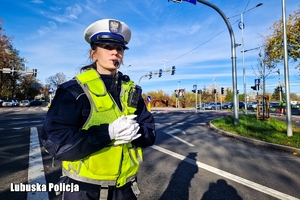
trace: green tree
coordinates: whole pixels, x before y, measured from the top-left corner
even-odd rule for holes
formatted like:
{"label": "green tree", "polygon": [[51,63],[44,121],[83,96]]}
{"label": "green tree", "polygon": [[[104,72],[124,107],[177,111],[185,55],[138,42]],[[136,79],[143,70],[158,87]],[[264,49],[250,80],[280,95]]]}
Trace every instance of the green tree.
{"label": "green tree", "polygon": [[[266,54],[265,60],[275,66],[278,63],[282,63],[284,59],[283,36],[283,26],[282,19],[274,22],[270,29],[272,31],[270,35],[263,36],[264,40],[265,56]],[[298,10],[288,16],[286,23],[286,30],[288,50],[288,57],[295,62],[299,61],[300,55],[300,5]],[[296,68],[300,69],[300,61],[296,67]]]}

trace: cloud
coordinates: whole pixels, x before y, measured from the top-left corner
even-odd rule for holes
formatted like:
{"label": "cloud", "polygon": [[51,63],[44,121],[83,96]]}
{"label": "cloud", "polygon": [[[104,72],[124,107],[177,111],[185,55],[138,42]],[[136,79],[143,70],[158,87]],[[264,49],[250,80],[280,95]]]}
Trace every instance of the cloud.
{"label": "cloud", "polygon": [[30,2],[37,4],[42,4],[45,3],[41,0],[33,0]]}

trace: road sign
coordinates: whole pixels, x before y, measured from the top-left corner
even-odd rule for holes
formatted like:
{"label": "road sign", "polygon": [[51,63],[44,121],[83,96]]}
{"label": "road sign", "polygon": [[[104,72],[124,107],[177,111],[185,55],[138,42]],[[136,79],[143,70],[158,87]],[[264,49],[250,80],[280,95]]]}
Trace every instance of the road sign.
{"label": "road sign", "polygon": [[54,91],[53,87],[52,89],[51,87],[49,90],[50,93]]}
{"label": "road sign", "polygon": [[147,102],[150,102],[151,100],[151,96],[148,96],[147,98]]}

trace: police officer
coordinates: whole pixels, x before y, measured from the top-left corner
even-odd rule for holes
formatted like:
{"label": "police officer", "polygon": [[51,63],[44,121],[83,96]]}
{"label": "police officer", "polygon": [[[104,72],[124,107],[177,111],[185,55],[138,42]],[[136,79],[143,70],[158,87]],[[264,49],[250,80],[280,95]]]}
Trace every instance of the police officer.
{"label": "police officer", "polygon": [[147,110],[141,95],[142,89],[127,77],[118,71],[131,36],[131,31],[125,23],[114,19],[105,19],[94,22],[84,31],[84,38],[91,46],[90,55],[92,63],[81,68],[81,73],[69,81],[60,85],[49,109],[44,123],[41,137],[44,148],[56,159],[62,161],[62,176],[57,183],[70,184],[78,184],[80,191],[76,192],[61,191],[61,199],[83,200],[88,199],[104,199],[125,200],[136,199],[139,193],[136,177],[142,158],[142,149],[154,144],[156,136],[153,115]]}

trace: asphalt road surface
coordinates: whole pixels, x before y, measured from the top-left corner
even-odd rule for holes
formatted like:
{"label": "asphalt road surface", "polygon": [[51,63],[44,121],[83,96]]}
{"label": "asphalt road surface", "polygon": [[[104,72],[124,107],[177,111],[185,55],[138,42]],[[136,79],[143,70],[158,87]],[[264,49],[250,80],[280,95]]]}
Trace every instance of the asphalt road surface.
{"label": "asphalt road surface", "polygon": [[[267,148],[244,142],[228,137],[223,136],[210,129],[206,124],[213,118],[222,116],[224,113],[212,111],[195,113],[190,111],[165,111],[163,112],[153,112],[156,120],[157,138],[155,145],[144,150],[144,159],[138,177],[139,186],[141,193],[138,199],[145,200],[194,200],[243,199],[248,200],[257,199],[300,199],[300,182],[299,178],[300,170],[300,157],[289,153]],[[34,109],[6,109],[0,108],[0,175],[1,179],[0,190],[0,200],[45,199],[58,199],[54,191],[38,192],[17,192],[15,185],[28,183],[32,185],[38,182],[47,185],[54,182],[59,178],[61,165],[57,160],[52,167],[52,159],[39,145],[38,134],[45,116],[47,109],[39,107]]]}

